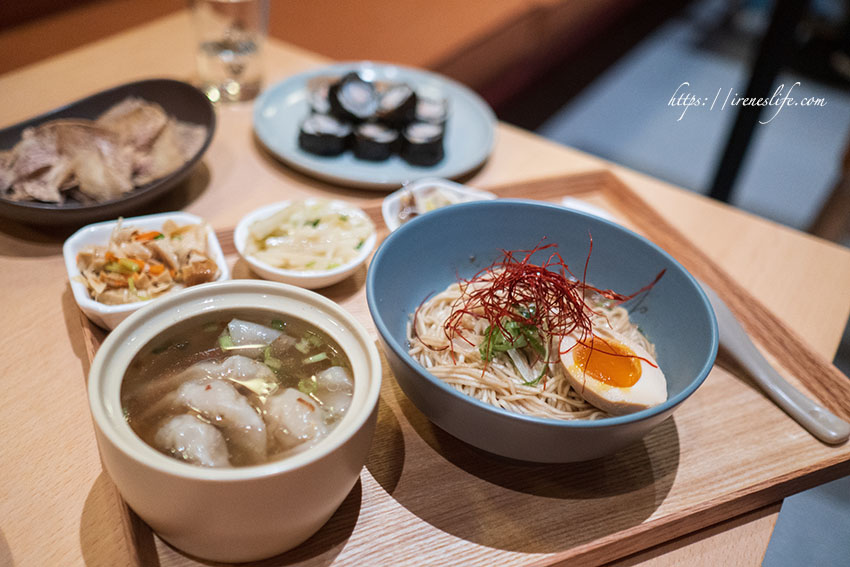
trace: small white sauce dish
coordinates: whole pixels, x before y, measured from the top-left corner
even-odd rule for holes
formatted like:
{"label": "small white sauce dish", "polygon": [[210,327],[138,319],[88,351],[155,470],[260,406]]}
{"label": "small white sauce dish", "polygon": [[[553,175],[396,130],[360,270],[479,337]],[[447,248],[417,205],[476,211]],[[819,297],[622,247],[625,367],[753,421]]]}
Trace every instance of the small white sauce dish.
{"label": "small white sauce dish", "polygon": [[[164,297],[131,315],[108,335],[93,360],[88,379],[89,403],[103,466],[128,506],[168,543],[190,555],[208,561],[232,563],[261,560],[284,552],[307,540],[327,522],[359,480],[374,435],[382,375],[381,362],[374,340],[354,317],[334,302],[316,293],[290,285],[256,280],[231,280],[200,285]],[[327,436],[311,447],[278,460],[251,466],[210,468],[182,462],[156,450],[137,436],[125,418],[120,395],[125,373],[141,349],[177,325],[200,318],[231,317],[233,313],[262,311],[307,321],[336,342],[348,358],[354,385],[351,401],[344,416]]]}
{"label": "small white sauce dish", "polygon": [[[161,296],[151,300],[118,305],[110,305],[99,302],[91,298],[85,284],[76,279],[80,274],[76,259],[79,252],[89,245],[106,245],[119,220],[91,224],[82,228],[69,237],[63,245],[63,254],[71,288],[75,301],[86,316],[97,325],[110,331],[132,313],[144,306],[165,297]],[[198,216],[182,212],[165,213],[125,218],[122,222],[123,227],[137,227],[143,230],[160,230],[166,220],[171,220],[179,225],[202,224],[204,220]],[[207,224],[207,242],[209,257],[215,261],[219,269],[219,275],[216,281],[230,280],[230,271],[218,240],[212,228]]]}
{"label": "small white sauce dish", "polygon": [[[418,201],[426,201],[429,194],[438,195],[440,200],[448,201],[447,205],[473,201],[486,200],[492,200],[498,198],[495,194],[463,185],[452,181],[440,178],[424,178],[407,184],[403,187],[387,196],[382,203],[382,214],[384,222],[391,232],[398,228],[403,223],[400,217],[406,199],[412,198]],[[425,214],[428,210],[417,213],[418,215]]]}
{"label": "small white sauce dish", "polygon": [[[282,201],[261,207],[244,216],[234,230],[234,244],[240,256],[256,274],[265,279],[299,286],[308,289],[316,289],[326,287],[342,281],[355,273],[367,260],[375,248],[377,241],[377,232],[373,229],[370,235],[360,247],[357,255],[350,261],[332,269],[310,270],[282,269],[263,262],[247,252],[247,246],[250,235],[250,228],[255,222],[266,219],[295,203],[295,201]],[[336,212],[347,215],[354,215],[371,220],[364,211],[342,200],[327,200],[329,206]],[[318,199],[307,199],[303,201],[308,205],[326,200]]]}

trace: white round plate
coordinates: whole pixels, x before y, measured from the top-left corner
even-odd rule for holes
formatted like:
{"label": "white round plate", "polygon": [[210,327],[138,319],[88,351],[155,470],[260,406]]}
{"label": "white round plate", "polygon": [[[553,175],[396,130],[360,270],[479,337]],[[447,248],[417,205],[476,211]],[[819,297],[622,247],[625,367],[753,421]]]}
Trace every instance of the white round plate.
{"label": "white round plate", "polygon": [[[492,110],[483,99],[466,87],[446,77],[426,71],[402,66],[369,62],[350,62],[327,66],[293,76],[266,89],[255,103],[253,120],[254,130],[258,138],[269,151],[289,166],[310,176],[336,184],[374,190],[393,190],[408,182],[424,177],[457,178],[481,165],[492,152],[496,119]],[[381,163],[356,159],[349,150],[340,156],[324,157],[304,152],[298,145],[298,136],[301,122],[308,116],[310,109],[307,99],[307,81],[318,76],[340,76],[352,71],[358,71],[365,80],[405,82],[419,95],[428,97],[442,96],[448,100],[449,111],[444,142],[445,157],[437,165],[426,167],[412,166],[396,155]]]}

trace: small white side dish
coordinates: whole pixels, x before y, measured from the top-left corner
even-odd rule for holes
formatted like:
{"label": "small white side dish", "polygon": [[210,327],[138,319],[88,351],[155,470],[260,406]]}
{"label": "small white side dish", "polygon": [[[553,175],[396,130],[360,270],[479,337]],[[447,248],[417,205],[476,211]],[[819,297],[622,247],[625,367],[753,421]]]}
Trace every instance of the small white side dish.
{"label": "small white side dish", "polygon": [[[335,303],[318,294],[293,286],[257,280],[232,280],[193,287],[162,298],[131,315],[110,333],[94,357],[88,380],[89,402],[104,467],[127,504],[164,540],[188,554],[208,561],[235,562],[255,561],[282,553],[302,543],[319,530],[339,507],[358,480],[374,435],[382,373],[380,360],[374,340],[356,319]],[[348,357],[354,383],[353,396],[345,415],[323,441],[294,455],[260,465],[237,467],[209,468],[185,463],[157,451],[136,435],[124,417],[120,393],[125,372],[138,352],[168,329],[191,318],[226,312],[228,317],[242,309],[250,313],[261,310],[306,320],[335,341]]]}
{"label": "small white side dish", "polygon": [[[446,179],[438,178],[424,178],[405,185],[404,187],[390,194],[382,201],[382,214],[385,224],[392,232],[402,224],[399,216],[403,207],[403,202],[406,197],[411,196],[418,201],[427,199],[428,193],[435,192],[453,204],[472,201],[497,199],[495,194],[463,185]],[[426,210],[417,214],[425,214]]]}
{"label": "small white side dish", "polygon": [[[82,228],[69,237],[63,245],[63,254],[71,288],[75,301],[88,318],[100,327],[111,330],[132,313],[151,302],[159,300],[162,296],[152,300],[119,305],[109,305],[93,300],[90,296],[85,284],[76,279],[80,274],[76,260],[77,254],[88,245],[105,245],[118,222],[114,220],[92,224]],[[169,219],[180,225],[191,224],[200,224],[206,221],[198,216],[182,212],[170,212],[123,219],[123,226],[151,230],[159,230],[165,221]],[[216,281],[230,280],[230,274],[224,254],[212,228],[207,225],[209,255],[217,263],[220,273]]]}
{"label": "small white side dish", "polygon": [[[234,232],[234,243],[239,254],[255,273],[265,279],[290,284],[309,289],[321,288],[340,282],[353,274],[368,259],[375,247],[377,240],[377,233],[373,230],[361,247],[358,254],[350,261],[332,269],[312,270],[281,269],[261,261],[247,252],[247,244],[250,237],[250,227],[256,222],[268,218],[294,203],[296,201],[282,201],[259,208],[246,215],[237,225]],[[342,214],[359,216],[368,219],[368,215],[362,210],[344,201],[330,199],[329,204],[332,209]],[[319,199],[305,199],[308,204],[320,201]]]}

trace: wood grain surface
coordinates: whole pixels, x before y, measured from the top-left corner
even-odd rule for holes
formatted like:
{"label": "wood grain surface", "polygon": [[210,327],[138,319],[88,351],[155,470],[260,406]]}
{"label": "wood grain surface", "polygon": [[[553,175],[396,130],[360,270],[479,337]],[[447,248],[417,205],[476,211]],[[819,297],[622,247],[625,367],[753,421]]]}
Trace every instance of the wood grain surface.
{"label": "wood grain surface", "polygon": [[[0,342],[0,375],[4,389],[0,409],[0,565],[121,566],[139,564],[138,550],[147,551],[144,565],[183,565],[187,560],[142,528],[131,532],[139,543],[132,550],[114,491],[100,463],[83,383],[89,360],[79,312],[69,289],[61,248],[67,232],[48,231],[4,221],[0,225],[0,307],[11,336]],[[557,479],[535,478],[535,470],[518,469],[520,480],[508,479],[503,463],[475,454],[471,468],[456,445],[420,420],[394,388],[387,387],[381,407],[381,431],[357,489],[327,527],[304,548],[265,564],[454,565],[563,563],[589,533],[576,515],[588,500],[605,507],[605,487],[621,469],[619,463],[599,464],[586,473],[598,481],[581,493],[567,470]],[[485,189],[605,169],[612,172],[762,304],[822,359],[834,356],[850,310],[850,251],[681,189],[662,181],[500,122],[491,159],[465,179],[474,186]],[[846,448],[829,449],[816,442],[773,405],[725,359],[720,364],[661,434],[681,458],[658,452],[658,437],[649,438],[637,451],[658,481],[649,487],[619,488],[619,492],[643,491],[644,505],[626,513],[636,526],[666,519],[673,509],[703,510],[707,496],[744,510],[735,491],[780,486],[754,500],[766,500],[826,480],[808,468],[823,466],[825,459],[844,458]],[[9,125],[117,84],[152,77],[168,77],[192,81],[194,73],[190,14],[182,11],[0,77],[0,125]],[[201,164],[187,182],[143,213],[185,210],[208,220],[217,229],[232,227],[246,213],[271,201],[310,196],[338,197],[369,208],[382,195],[327,185],[286,168],[254,141],[250,105],[219,106],[217,133]],[[615,566],[759,565],[769,540],[780,504],[773,503],[723,521],[702,517],[711,526],[614,561]],[[329,62],[321,56],[273,39],[264,53],[268,85]],[[364,272],[323,292],[346,307],[367,328],[372,323],[364,299]],[[599,193],[587,192],[580,196],[610,209],[625,222],[629,219]],[[725,422],[711,411],[713,401],[731,393]],[[619,511],[609,529],[597,533],[615,534],[624,521]],[[606,553],[622,557],[636,547],[630,544]],[[252,276],[238,260],[234,265],[236,277]],[[466,490],[454,500],[443,494],[456,489]],[[435,515],[432,501],[448,505]],[[500,540],[499,531],[508,530],[512,539]],[[785,376],[799,387],[803,384],[786,371]],[[396,525],[390,540],[383,535]]]}
{"label": "wood grain surface", "polygon": [[[568,465],[535,465],[496,458],[454,439],[431,424],[403,395],[385,363],[377,436],[360,482],[334,517],[316,536],[295,550],[258,565],[370,565],[403,564],[456,565],[456,555],[467,565],[600,565],[767,506],[790,494],[850,473],[850,446],[829,447],[813,439],[762,395],[734,363],[721,358],[702,387],[676,413],[642,441],[609,458]],[[846,418],[850,391],[847,378],[808,347],[786,326],[613,174],[601,171],[490,188],[501,197],[528,197],[553,202],[568,194],[605,208],[624,224],[648,237],[677,258],[692,274],[710,284],[730,304],[758,344],[787,370],[785,377]],[[199,564],[163,543],[125,506],[118,505],[132,563],[182,566]],[[365,301],[362,292],[364,273],[322,292],[346,305]],[[224,252],[234,264],[234,277],[254,277],[236,254],[230,227],[216,230]],[[87,354],[92,355],[106,334],[82,317]],[[361,204],[378,226],[381,239],[388,233],[380,214],[380,199]],[[794,362],[799,358],[809,362],[804,373]]]}

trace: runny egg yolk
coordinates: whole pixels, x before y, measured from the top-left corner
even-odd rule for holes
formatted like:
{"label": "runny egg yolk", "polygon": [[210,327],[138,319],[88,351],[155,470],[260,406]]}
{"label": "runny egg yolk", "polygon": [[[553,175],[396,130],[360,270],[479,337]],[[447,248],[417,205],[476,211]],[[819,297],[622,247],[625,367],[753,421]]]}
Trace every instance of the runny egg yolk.
{"label": "runny egg yolk", "polygon": [[624,388],[633,386],[641,377],[641,363],[633,351],[625,345],[611,339],[592,337],[589,345],[578,343],[574,346],[573,359],[575,364],[582,372],[599,381],[614,387]]}

